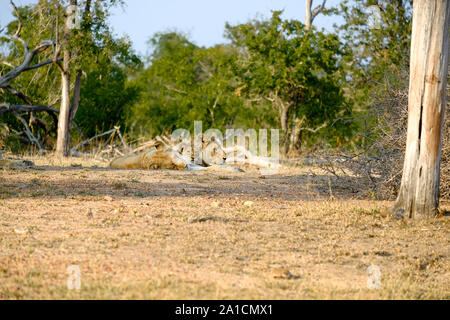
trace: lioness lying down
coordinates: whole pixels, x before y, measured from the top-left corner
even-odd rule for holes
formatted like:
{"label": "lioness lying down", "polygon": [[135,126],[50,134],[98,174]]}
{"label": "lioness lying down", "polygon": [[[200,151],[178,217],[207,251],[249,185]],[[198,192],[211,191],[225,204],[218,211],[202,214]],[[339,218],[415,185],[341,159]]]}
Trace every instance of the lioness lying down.
{"label": "lioness lying down", "polygon": [[234,158],[235,153],[239,153],[243,158],[238,163],[271,170],[278,168],[280,164],[256,156],[244,148],[239,146],[235,146],[230,148],[224,148],[219,144],[208,145],[208,150],[213,158],[209,158],[214,165],[207,164],[204,162],[202,166],[192,164],[193,159],[185,157],[182,153],[183,151],[179,152],[168,143],[159,138],[155,145],[155,149],[138,154],[134,154],[121,157],[114,160],[110,163],[110,168],[123,169],[162,169],[177,170],[200,171],[206,170],[211,171],[220,171],[243,172],[243,170],[226,164],[229,156],[232,163]]}
{"label": "lioness lying down", "polygon": [[185,160],[182,159],[178,153],[171,149],[163,150],[153,150],[136,155],[130,155],[126,156],[113,160],[110,164],[110,168],[127,169],[161,169],[182,170],[186,169],[188,165]]}
{"label": "lioness lying down", "polygon": [[193,165],[191,162],[192,159],[187,159],[181,154],[170,147],[162,143],[157,143],[156,149],[135,155],[128,155],[113,160],[110,164],[110,168],[123,169],[151,169],[155,170],[160,169],[177,170],[200,171],[206,170],[211,171],[219,170],[220,171],[243,172],[241,169],[226,165],[225,163],[210,166],[204,165],[206,166]]}

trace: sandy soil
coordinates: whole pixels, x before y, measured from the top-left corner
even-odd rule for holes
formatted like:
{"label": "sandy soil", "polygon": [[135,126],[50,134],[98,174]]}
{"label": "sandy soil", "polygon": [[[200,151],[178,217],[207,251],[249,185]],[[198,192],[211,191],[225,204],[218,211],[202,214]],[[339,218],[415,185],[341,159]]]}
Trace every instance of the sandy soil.
{"label": "sandy soil", "polygon": [[[391,203],[353,199],[358,189],[358,180],[352,182],[353,188],[344,187],[327,175],[311,168],[282,170],[278,175],[263,177],[256,171],[243,173],[113,170],[75,159],[63,162],[40,158],[34,160],[37,166],[27,169],[0,169],[0,298],[7,299],[318,299],[450,299],[450,217],[444,216],[428,221],[409,222],[394,220],[384,212]],[[81,290],[70,290],[67,285],[68,268],[74,265],[80,268]],[[378,266],[380,271],[380,289],[370,290],[367,285],[378,281],[366,271],[371,266]]]}

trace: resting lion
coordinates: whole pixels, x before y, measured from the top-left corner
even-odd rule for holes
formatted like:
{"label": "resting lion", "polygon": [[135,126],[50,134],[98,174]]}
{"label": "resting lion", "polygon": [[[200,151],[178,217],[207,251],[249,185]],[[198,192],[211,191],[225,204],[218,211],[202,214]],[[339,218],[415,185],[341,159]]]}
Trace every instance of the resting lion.
{"label": "resting lion", "polygon": [[154,150],[149,151],[138,154],[124,156],[113,160],[110,164],[110,168],[121,169],[162,169],[177,170],[200,171],[206,170],[209,171],[216,171],[243,172],[242,169],[227,165],[227,155],[239,152],[245,156],[245,164],[262,168],[272,168],[274,163],[253,155],[243,147],[237,146],[225,149],[221,147],[212,150],[213,161],[213,165],[203,163],[203,166],[192,164],[192,159],[188,159],[180,153],[172,148],[169,144],[160,139],[156,144]]}
{"label": "resting lion", "polygon": [[167,149],[159,149],[153,150],[136,155],[130,155],[126,156],[113,160],[110,164],[110,168],[123,169],[159,169],[182,170],[186,169],[187,165],[186,161],[185,161],[178,155],[180,154],[169,148]]}
{"label": "resting lion", "polygon": [[156,149],[135,155],[128,155],[113,160],[110,164],[110,168],[121,169],[151,169],[155,170],[160,169],[177,170],[200,171],[206,170],[207,171],[216,171],[243,172],[241,169],[230,166],[223,163],[210,166],[200,166],[191,164],[191,159],[187,159],[178,152],[174,150],[166,144],[162,142],[157,142]]}

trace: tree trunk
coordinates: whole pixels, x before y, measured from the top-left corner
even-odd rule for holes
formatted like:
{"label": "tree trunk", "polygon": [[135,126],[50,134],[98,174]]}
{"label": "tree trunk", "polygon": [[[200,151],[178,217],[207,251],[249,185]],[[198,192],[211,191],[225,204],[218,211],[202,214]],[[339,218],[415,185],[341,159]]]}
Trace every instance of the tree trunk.
{"label": "tree trunk", "polygon": [[82,72],[78,70],[76,77],[73,92],[72,105],[70,109],[68,123],[66,143],[69,148],[70,146],[70,140],[71,130],[73,126],[73,121],[74,119],[79,106],[80,101],[81,85]]}
{"label": "tree trunk", "polygon": [[414,219],[434,217],[438,213],[439,198],[440,164],[442,145],[442,135],[446,102],[446,92],[449,48],[450,5],[448,0],[415,0],[413,7],[413,25],[411,49],[411,68],[409,96],[409,109],[407,142],[402,181],[397,201],[391,209],[392,214],[399,218],[410,218]]}
{"label": "tree trunk", "polygon": [[[325,8],[327,0],[324,0],[322,4],[318,6],[313,10],[312,6],[313,4],[313,0],[306,0],[305,23],[305,30],[311,30],[312,24],[314,20]],[[287,152],[296,151],[300,151],[301,147],[301,124],[299,121],[295,121],[291,137],[289,146]]]}
{"label": "tree trunk", "polygon": [[325,7],[327,0],[323,0],[322,4],[313,9],[312,10],[313,0],[306,0],[305,24],[305,26],[306,30],[310,30],[314,20],[325,8]]}
{"label": "tree trunk", "polygon": [[[63,69],[61,72],[62,89],[61,96],[61,101],[60,112],[58,122],[58,128],[56,148],[56,155],[65,157],[69,155],[70,137],[70,128],[69,123],[71,111],[70,90],[70,81],[71,77],[70,72],[70,65],[71,53],[68,48],[70,40],[72,23],[68,23],[73,19],[74,12],[70,10],[67,14],[64,30],[64,40],[63,38],[64,46],[63,54],[64,56]],[[70,0],[70,5],[77,5],[77,0]]]}
{"label": "tree trunk", "polygon": [[282,103],[281,114],[281,125],[283,133],[284,138],[283,142],[282,153],[286,156],[289,151],[289,113],[290,105],[283,105]]}
{"label": "tree trunk", "polygon": [[306,0],[306,5],[305,22],[305,26],[308,31],[311,28],[312,24],[313,17],[312,16],[312,1],[314,0]]}
{"label": "tree trunk", "polygon": [[[83,74],[82,70],[78,70],[76,75],[75,82],[73,90],[73,94],[72,103],[69,114],[68,126],[67,130],[68,130],[66,141],[67,147],[70,148],[70,138],[71,132],[74,122],[73,122],[79,107],[81,95],[81,86],[82,74]],[[83,17],[84,22],[86,22],[90,15],[91,3],[92,0],[86,0],[85,7]],[[89,23],[90,25],[90,20]]]}
{"label": "tree trunk", "polygon": [[301,126],[303,122],[304,121],[295,117],[294,118],[294,122],[293,129],[290,142],[289,151],[290,153],[295,152],[300,152],[301,150],[301,139],[302,133]]}
{"label": "tree trunk", "polygon": [[[56,153],[58,156],[62,156],[66,157],[69,153],[69,143],[70,139],[69,132],[69,120],[71,104],[70,101],[70,72],[66,71],[61,73],[62,88],[61,99],[60,114],[59,112],[57,138]],[[66,64],[66,58],[64,58],[64,64]],[[65,71],[69,68],[64,67]]]}
{"label": "tree trunk", "polygon": [[282,129],[285,133],[288,132],[289,114],[289,108],[287,107],[283,107],[281,111],[281,125]]}
{"label": "tree trunk", "polygon": [[298,120],[294,122],[293,131],[291,137],[291,141],[289,149],[292,151],[300,151],[301,147],[301,130],[300,126],[301,126],[300,122]]}

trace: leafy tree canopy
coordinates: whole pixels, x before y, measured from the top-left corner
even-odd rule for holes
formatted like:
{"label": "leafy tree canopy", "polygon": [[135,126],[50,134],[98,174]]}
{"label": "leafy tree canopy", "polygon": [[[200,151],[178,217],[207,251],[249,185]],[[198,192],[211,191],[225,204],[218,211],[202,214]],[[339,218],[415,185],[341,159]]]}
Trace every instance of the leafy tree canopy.
{"label": "leafy tree canopy", "polygon": [[[282,128],[284,122],[295,117],[306,120],[305,125],[309,127],[315,127],[327,121],[330,125],[321,130],[322,134],[333,137],[337,134],[348,134],[352,127],[338,122],[332,123],[338,118],[344,118],[350,115],[352,110],[350,100],[345,97],[343,89],[346,83],[345,72],[345,65],[346,57],[349,53],[347,49],[334,34],[326,34],[317,30],[307,30],[303,24],[296,20],[281,20],[282,11],[275,11],[269,20],[256,20],[236,26],[226,25],[227,35],[240,54],[239,69],[245,92],[249,98],[259,98],[271,101],[274,108],[279,111]],[[283,121],[283,111],[288,114]]]}
{"label": "leafy tree canopy", "polygon": [[[72,53],[71,58],[71,66],[73,73],[79,70],[83,72],[80,107],[75,120],[80,126],[85,135],[91,136],[98,130],[109,128],[113,125],[124,123],[124,106],[132,101],[136,95],[134,88],[127,86],[127,76],[134,73],[142,67],[141,60],[134,52],[128,38],[118,38],[114,36],[107,22],[110,8],[122,2],[114,0],[104,1],[91,0],[89,12],[84,15],[79,28],[73,29],[73,36],[67,45]],[[22,22],[21,37],[28,42],[30,48],[44,40],[62,37],[62,29],[64,22],[64,1],[48,0],[40,0],[37,4],[17,8]],[[21,74],[15,81],[15,85],[36,104],[46,105],[58,107],[60,100],[60,70],[52,64],[45,67]],[[24,51],[22,46],[19,42],[11,40],[11,36],[16,32],[19,21],[16,19],[7,26],[5,34],[0,39],[0,46],[6,48],[7,56],[3,59],[8,63],[2,65],[2,72],[6,73],[14,66],[19,65],[23,58]],[[35,57],[35,63],[39,63],[53,57],[55,49],[46,51]],[[11,104],[24,102],[6,92],[0,92],[1,99]],[[79,7],[84,9],[88,1],[79,1]],[[7,118],[8,114],[1,117]]]}

